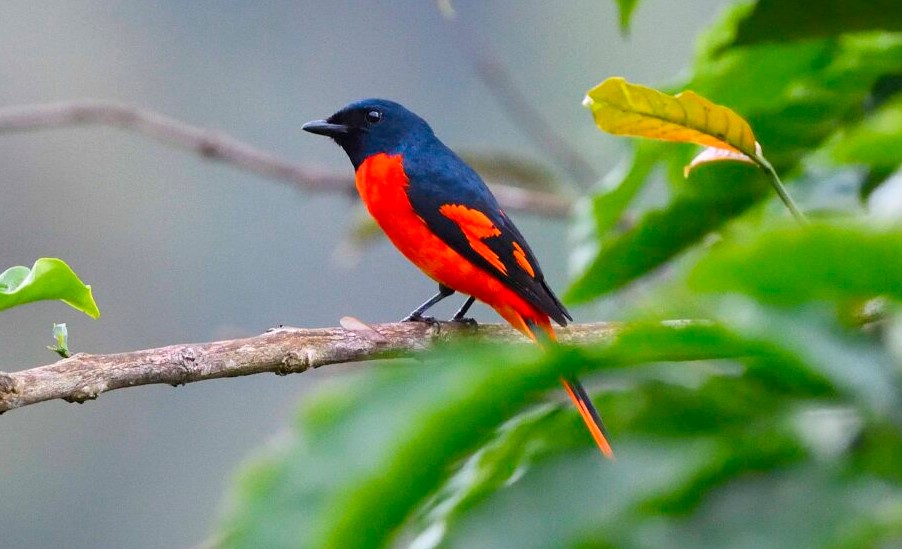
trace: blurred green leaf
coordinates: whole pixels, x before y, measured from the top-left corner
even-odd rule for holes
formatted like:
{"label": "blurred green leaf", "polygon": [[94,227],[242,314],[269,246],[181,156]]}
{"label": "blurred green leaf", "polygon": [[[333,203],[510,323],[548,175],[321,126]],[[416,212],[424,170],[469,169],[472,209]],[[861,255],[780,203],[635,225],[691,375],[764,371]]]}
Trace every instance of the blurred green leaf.
{"label": "blurred green leaf", "polygon": [[901,92],[902,92],[902,73],[884,75],[876,81],[871,91],[867,107],[874,109],[881,107],[886,102]]}
{"label": "blurred green leaf", "polygon": [[621,167],[615,172],[606,177],[605,183],[612,188],[592,196],[592,210],[594,221],[594,230],[598,236],[605,236],[615,228],[616,224],[644,186],[651,172],[655,168],[658,159],[666,145],[648,141],[636,141],[633,157],[625,166]]}
{"label": "blurred green leaf", "polygon": [[718,315],[722,322],[747,339],[770,346],[787,356],[793,356],[812,373],[820,376],[839,392],[856,401],[861,409],[885,417],[902,417],[902,394],[894,360],[889,352],[859,333],[845,331],[826,313],[816,309],[795,308],[791,310],[772,310],[749,301],[728,300]]}
{"label": "blurred green leaf", "polygon": [[[835,47],[824,40],[794,44],[763,45],[750,48],[730,49],[718,55],[709,48],[697,59],[691,80],[685,84],[720,103],[728,105],[739,113],[747,117],[756,112],[782,110],[789,103],[800,99],[793,96],[794,88],[799,80],[815,75],[830,63]],[[752,126],[758,134],[757,127],[753,122]],[[754,84],[751,90],[745,86]]]}
{"label": "blurred green leaf", "polygon": [[839,162],[865,164],[874,169],[885,173],[894,169],[902,164],[902,103],[902,95],[886,103],[878,110],[844,133],[831,147],[832,154]]}
{"label": "blurred green leaf", "polygon": [[545,405],[527,411],[512,419],[500,427],[496,436],[464,462],[453,476],[447,479],[434,498],[427,502],[414,527],[416,536],[426,538],[438,528],[445,529],[463,513],[513,481],[527,470],[534,461],[548,455],[564,453],[582,445],[585,438],[585,429],[581,422],[577,425],[571,422],[572,415],[566,416],[560,413],[560,407]]}
{"label": "blurred green leaf", "polygon": [[632,15],[638,3],[638,0],[616,0],[619,8],[620,16],[620,24],[621,32],[626,33],[629,31],[630,21]]}
{"label": "blurred green leaf", "polygon": [[792,227],[773,230],[748,243],[724,242],[695,266],[688,280],[691,289],[702,292],[742,292],[768,303],[793,304],[816,300],[843,302],[883,295],[902,301],[902,232],[898,229],[873,229],[860,226],[841,226],[822,224],[808,228]]}
{"label": "blurred green leaf", "polygon": [[449,530],[445,547],[504,547],[531,548],[584,546],[586,541],[597,536],[613,546],[612,540],[624,534],[622,527],[612,528],[613,524],[622,523],[643,500],[687,482],[708,458],[712,447],[704,441],[681,444],[653,440],[636,439],[631,441],[620,441],[618,462],[599,467],[598,457],[591,452],[559,456],[535,466],[518,482],[493,494],[479,505],[464,513],[454,528]]}
{"label": "blurred green leaf", "polygon": [[850,2],[846,0],[806,0],[790,2],[779,0],[758,0],[748,17],[741,22],[737,31],[734,45],[746,45],[764,42],[781,42],[835,36],[844,33],[879,30],[896,31],[902,30],[902,11],[897,0],[872,0],[865,2]]}
{"label": "blurred green leaf", "polygon": [[659,267],[713,230],[745,211],[768,193],[769,182],[765,174],[755,167],[736,163],[700,166],[690,174],[683,192],[678,193],[666,208],[647,213],[628,231],[621,236],[603,241],[597,254],[587,269],[577,277],[565,294],[565,299],[574,303],[582,303],[619,288]]}
{"label": "blurred green leaf", "polygon": [[841,469],[822,464],[810,463],[763,474],[753,473],[741,475],[710,492],[706,501],[688,517],[667,521],[663,524],[643,524],[642,529],[652,546],[707,548],[740,547],[796,548],[801,547],[867,547],[892,545],[892,523],[897,530],[900,524],[898,516],[884,518],[888,510],[902,505],[898,488],[872,478],[850,477]]}
{"label": "blurred green leaf", "polygon": [[0,310],[42,300],[60,300],[74,308],[94,318],[98,318],[100,314],[92,295],[90,286],[84,284],[64,261],[54,258],[41,258],[36,261],[31,269],[23,266],[12,267],[0,274]]}
{"label": "blurred green leaf", "polygon": [[603,190],[595,195],[582,199],[575,204],[571,235],[574,249],[571,255],[571,266],[578,272],[582,272],[597,255],[600,241],[606,238],[610,238],[618,223],[649,180],[649,176],[658,163],[659,157],[665,147],[662,143],[645,140],[632,141],[633,156],[606,175],[602,183]]}
{"label": "blurred green leaf", "polygon": [[[304,406],[299,421],[299,431],[273,475],[279,480],[263,491],[245,489],[238,497],[240,505],[229,521],[227,547],[256,547],[260,539],[271,539],[277,531],[282,544],[316,547],[379,547],[391,539],[408,516],[450,474],[451,466],[489,437],[496,427],[537,396],[540,390],[557,383],[558,374],[520,352],[521,359],[502,368],[491,366],[504,359],[497,352],[468,355],[469,362],[445,361],[435,367],[393,365],[348,378]],[[505,353],[509,360],[517,354]],[[526,349],[533,357],[536,350]]]}
{"label": "blurred green leaf", "polygon": [[[755,462],[761,469],[797,459],[801,454],[797,444],[773,432],[774,402],[762,385],[749,386],[733,376],[710,372],[701,394],[681,384],[699,376],[697,365],[683,369],[669,363],[665,382],[630,369],[630,376],[637,375],[636,385],[596,399],[604,412],[618,420],[609,425],[618,436],[618,461],[599,465],[595,451],[587,442],[582,425],[561,423],[559,415],[545,415],[526,424],[522,430],[532,438],[513,440],[500,436],[488,449],[493,455],[520,456],[512,462],[480,459],[475,470],[465,466],[446,489],[450,493],[435,506],[437,510],[419,533],[425,538],[438,530],[450,532],[451,546],[468,546],[474,518],[485,525],[495,519],[500,506],[515,492],[520,510],[510,509],[498,520],[496,532],[514,536],[510,542],[495,538],[478,546],[519,547],[573,546],[574,537],[605,533],[607,543],[624,535],[623,515],[639,504],[673,512],[696,505],[708,487],[717,486]],[[536,481],[544,485],[543,470],[556,470],[556,477],[571,479],[533,492]],[[543,526],[548,521],[562,524],[540,534],[534,531],[533,522]],[[565,456],[585,457],[585,471],[573,470],[573,461]],[[679,483],[671,476],[662,479],[659,474],[676,474],[679,469]],[[494,486],[488,490],[483,479],[492,479]],[[748,441],[748,433],[754,433],[754,443]],[[622,480],[612,483],[611,474]],[[674,377],[673,368],[682,372]]]}

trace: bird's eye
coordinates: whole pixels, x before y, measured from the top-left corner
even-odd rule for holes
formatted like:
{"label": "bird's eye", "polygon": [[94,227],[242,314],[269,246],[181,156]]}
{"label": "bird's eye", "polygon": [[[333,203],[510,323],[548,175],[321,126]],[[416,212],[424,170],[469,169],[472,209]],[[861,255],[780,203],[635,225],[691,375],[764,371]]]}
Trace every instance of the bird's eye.
{"label": "bird's eye", "polygon": [[371,125],[377,124],[383,120],[383,114],[379,111],[373,110],[366,113],[366,121]]}

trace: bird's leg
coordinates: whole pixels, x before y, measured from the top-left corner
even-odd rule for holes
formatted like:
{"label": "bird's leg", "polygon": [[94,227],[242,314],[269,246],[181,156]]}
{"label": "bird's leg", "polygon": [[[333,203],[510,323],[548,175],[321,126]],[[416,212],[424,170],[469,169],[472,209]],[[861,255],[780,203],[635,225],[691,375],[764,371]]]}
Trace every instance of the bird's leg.
{"label": "bird's leg", "polygon": [[434,305],[445,298],[455,293],[455,290],[441,284],[439,284],[439,292],[425,302],[401,321],[404,322],[427,322],[434,323],[435,319],[431,317],[424,317],[423,314]]}
{"label": "bird's leg", "polygon": [[465,317],[466,313],[475,301],[475,297],[470,296],[452,318],[451,321],[469,325],[477,325],[476,319]]}

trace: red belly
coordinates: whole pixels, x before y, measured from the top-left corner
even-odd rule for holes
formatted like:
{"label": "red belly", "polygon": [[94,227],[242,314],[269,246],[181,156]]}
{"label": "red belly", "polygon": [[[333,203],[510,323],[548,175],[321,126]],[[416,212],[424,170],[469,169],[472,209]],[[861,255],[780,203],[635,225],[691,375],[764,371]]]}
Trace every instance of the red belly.
{"label": "red belly", "polygon": [[413,209],[405,192],[409,182],[404,172],[401,157],[378,154],[368,158],[358,167],[356,175],[356,186],[370,213],[396,247],[413,263],[434,280],[459,292],[473,296],[491,306],[518,330],[528,333],[523,318],[534,320],[550,331],[548,316],[538,311],[493,275],[473,264],[446,244],[430,230],[422,218]]}

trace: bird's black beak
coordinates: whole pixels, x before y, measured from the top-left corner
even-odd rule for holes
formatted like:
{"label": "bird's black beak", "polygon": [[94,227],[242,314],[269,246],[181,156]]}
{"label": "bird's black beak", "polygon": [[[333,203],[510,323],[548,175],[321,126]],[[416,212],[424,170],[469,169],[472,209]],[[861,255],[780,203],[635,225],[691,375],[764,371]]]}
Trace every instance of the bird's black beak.
{"label": "bird's black beak", "polygon": [[331,123],[326,120],[316,120],[307,123],[302,126],[302,130],[312,133],[336,138],[349,132],[348,126],[341,124],[337,124]]}

